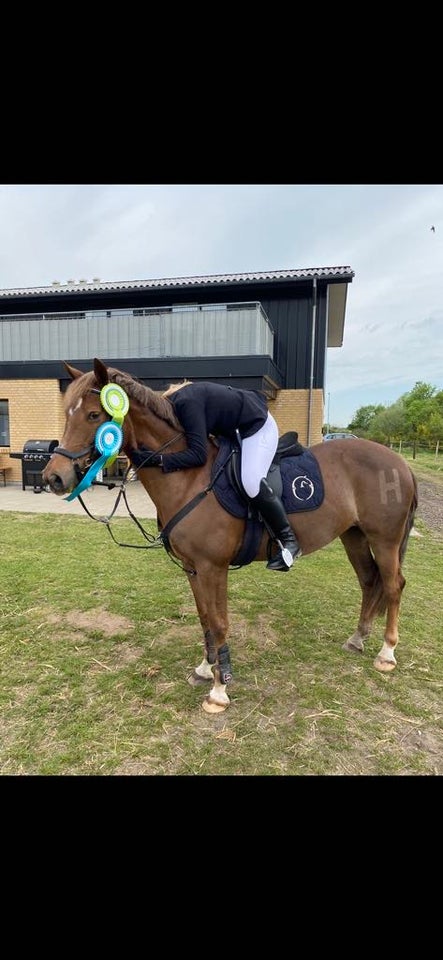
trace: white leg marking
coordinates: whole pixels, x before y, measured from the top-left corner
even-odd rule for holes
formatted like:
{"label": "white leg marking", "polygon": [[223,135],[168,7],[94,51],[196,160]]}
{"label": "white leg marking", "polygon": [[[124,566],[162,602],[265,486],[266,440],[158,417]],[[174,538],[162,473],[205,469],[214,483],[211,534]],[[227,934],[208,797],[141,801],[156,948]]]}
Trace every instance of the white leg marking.
{"label": "white leg marking", "polygon": [[393,648],[384,641],[381,651],[378,655],[379,659],[392,662],[396,664]]}
{"label": "white leg marking", "polygon": [[222,684],[215,683],[208,696],[209,700],[211,700],[216,703],[223,704],[230,704],[230,700],[226,692],[226,686]]}
{"label": "white leg marking", "polygon": [[214,677],[212,669],[205,657],[201,664],[195,669],[195,673],[199,676],[205,679],[213,680]]}

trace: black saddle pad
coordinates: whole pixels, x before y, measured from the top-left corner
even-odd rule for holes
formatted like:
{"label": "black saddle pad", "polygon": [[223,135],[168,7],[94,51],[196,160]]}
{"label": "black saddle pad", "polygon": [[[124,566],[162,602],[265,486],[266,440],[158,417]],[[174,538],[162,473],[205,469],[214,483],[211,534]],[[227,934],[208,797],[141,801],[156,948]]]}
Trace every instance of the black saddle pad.
{"label": "black saddle pad", "polygon": [[322,504],[324,497],[324,484],[319,464],[315,456],[306,448],[301,455],[283,459],[280,463],[283,485],[282,501],[287,514],[303,511],[315,510]]}
{"label": "black saddle pad", "polygon": [[[291,514],[301,511],[314,510],[320,506],[324,498],[324,487],[320,467],[315,457],[307,448],[299,456],[283,458],[280,462],[280,467],[283,485],[282,500],[286,513]],[[215,482],[213,489],[215,496],[222,507],[233,516],[244,519],[248,516],[248,505],[241,497],[236,487],[231,484],[229,470],[222,470]],[[233,445],[223,437],[220,449],[212,470],[212,478],[216,475],[222,464],[228,460]]]}

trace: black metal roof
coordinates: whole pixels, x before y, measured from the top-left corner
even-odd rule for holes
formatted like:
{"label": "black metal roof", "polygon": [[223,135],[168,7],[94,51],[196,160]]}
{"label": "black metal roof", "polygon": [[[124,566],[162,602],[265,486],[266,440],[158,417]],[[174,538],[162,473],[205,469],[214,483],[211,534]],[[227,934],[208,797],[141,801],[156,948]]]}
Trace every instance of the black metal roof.
{"label": "black metal roof", "polygon": [[351,281],[355,272],[348,266],[338,266],[334,267],[322,267],[228,274],[208,276],[186,277],[123,281],[82,280],[63,283],[55,282],[48,286],[7,289],[0,289],[0,299],[11,297],[29,297],[41,295],[54,296],[103,291],[126,291],[161,288],[165,289],[174,288],[211,287],[261,282],[305,281],[312,278]]}

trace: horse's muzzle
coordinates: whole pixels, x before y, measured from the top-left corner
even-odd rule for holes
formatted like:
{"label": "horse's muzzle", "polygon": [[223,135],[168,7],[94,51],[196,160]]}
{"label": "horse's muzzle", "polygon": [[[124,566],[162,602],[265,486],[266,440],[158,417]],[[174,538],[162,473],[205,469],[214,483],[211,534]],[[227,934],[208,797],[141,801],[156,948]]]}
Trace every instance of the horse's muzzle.
{"label": "horse's muzzle", "polygon": [[69,493],[78,483],[84,474],[76,463],[67,459],[62,456],[55,454],[48,462],[45,468],[42,472],[42,478],[44,483],[49,486],[51,492],[59,496]]}

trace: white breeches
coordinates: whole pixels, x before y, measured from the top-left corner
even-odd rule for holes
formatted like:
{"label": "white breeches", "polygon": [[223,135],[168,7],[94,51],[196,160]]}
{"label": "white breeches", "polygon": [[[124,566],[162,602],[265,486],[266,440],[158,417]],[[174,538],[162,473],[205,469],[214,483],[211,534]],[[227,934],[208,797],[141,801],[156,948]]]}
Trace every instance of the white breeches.
{"label": "white breeches", "polygon": [[241,468],[241,480],[247,495],[252,498],[258,495],[261,481],[267,474],[277,448],[279,436],[277,424],[269,412],[267,419],[263,426],[253,435],[242,440]]}

